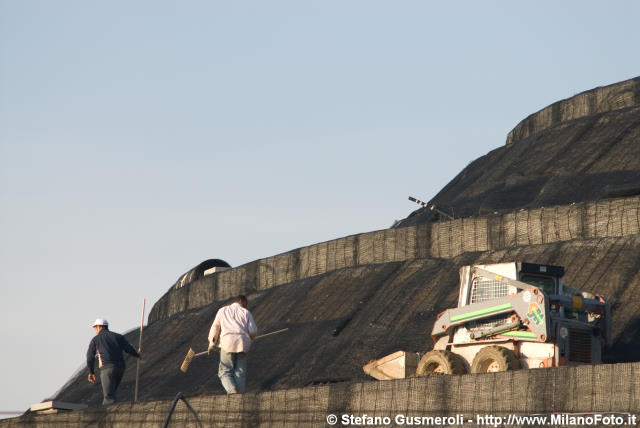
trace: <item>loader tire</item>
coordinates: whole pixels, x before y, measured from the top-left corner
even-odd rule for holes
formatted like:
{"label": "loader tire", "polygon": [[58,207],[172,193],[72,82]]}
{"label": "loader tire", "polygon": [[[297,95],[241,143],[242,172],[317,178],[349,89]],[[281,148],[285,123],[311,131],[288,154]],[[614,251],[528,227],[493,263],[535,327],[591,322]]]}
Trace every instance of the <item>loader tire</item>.
{"label": "loader tire", "polygon": [[498,372],[512,370],[517,370],[521,368],[520,362],[513,351],[507,348],[499,346],[489,346],[480,350],[476,355],[471,366],[471,373],[479,373]]}
{"label": "loader tire", "polygon": [[445,350],[434,350],[425,354],[420,360],[417,367],[416,374],[418,376],[426,376],[442,374],[464,374],[467,372],[464,362],[460,356],[452,352]]}

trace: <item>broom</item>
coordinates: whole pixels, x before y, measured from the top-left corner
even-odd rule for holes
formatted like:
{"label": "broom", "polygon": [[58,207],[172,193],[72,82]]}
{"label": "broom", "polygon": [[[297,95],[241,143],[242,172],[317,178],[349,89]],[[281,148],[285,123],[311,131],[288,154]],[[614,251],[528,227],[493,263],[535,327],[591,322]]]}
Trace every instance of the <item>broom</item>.
{"label": "broom", "polygon": [[[208,351],[204,351],[197,353],[190,347],[180,369],[182,372],[186,373],[191,362],[195,358],[203,355],[208,354]],[[256,336],[254,340],[268,336],[276,334],[281,333],[288,330],[288,328],[283,328],[285,329],[278,330],[260,335]]]}

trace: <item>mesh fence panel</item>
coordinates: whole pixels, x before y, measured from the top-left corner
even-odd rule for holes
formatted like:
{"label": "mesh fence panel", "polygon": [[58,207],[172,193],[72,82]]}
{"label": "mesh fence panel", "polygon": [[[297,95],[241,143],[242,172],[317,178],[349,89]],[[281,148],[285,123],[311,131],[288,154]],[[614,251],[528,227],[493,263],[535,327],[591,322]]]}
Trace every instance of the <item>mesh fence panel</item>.
{"label": "mesh fence panel", "polygon": [[640,234],[640,196],[555,207],[526,210],[487,217],[467,218],[416,226],[371,232],[317,244],[267,258],[204,278],[167,293],[154,306],[149,316],[150,322],[170,316],[188,309],[203,306],[213,301],[228,299],[238,294],[261,290],[326,273],[337,269],[368,264],[409,260],[416,257],[452,258],[470,252],[504,249],[523,246],[583,239],[604,238]]}
{"label": "mesh fence panel", "polygon": [[590,90],[574,96],[569,99],[556,102],[531,115],[519,123],[507,136],[507,145],[511,144],[543,130],[555,124],[586,116],[637,105],[640,82],[640,78],[630,79],[630,80]]}
{"label": "mesh fence panel", "polygon": [[[168,427],[222,426],[233,427],[326,427],[328,415],[335,415],[339,426],[350,425],[341,423],[351,417],[368,416],[370,423],[366,426],[399,426],[399,418],[440,418],[440,426],[487,426],[478,417],[497,417],[563,414],[635,414],[640,406],[640,363],[527,370],[480,375],[440,376],[390,381],[352,382],[240,395],[195,396],[187,399],[195,411],[195,415],[180,401],[176,407]],[[52,415],[29,415],[0,421],[0,427],[51,427],[55,426],[76,427],[160,427],[164,422],[170,407],[170,401],[157,401],[135,404],[119,404],[107,407]],[[564,424],[547,424],[553,427]],[[602,426],[596,423],[589,426]]]}

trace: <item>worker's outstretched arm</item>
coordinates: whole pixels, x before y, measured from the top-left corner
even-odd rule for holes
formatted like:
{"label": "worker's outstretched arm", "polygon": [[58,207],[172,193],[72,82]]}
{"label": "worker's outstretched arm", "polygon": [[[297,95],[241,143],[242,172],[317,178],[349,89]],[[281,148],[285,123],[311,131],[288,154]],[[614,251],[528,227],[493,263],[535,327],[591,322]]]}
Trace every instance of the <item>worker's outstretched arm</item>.
{"label": "worker's outstretched arm", "polygon": [[257,332],[257,326],[253,317],[251,313],[249,311],[248,316],[248,331],[250,336],[252,340],[256,338]]}
{"label": "worker's outstretched arm", "polygon": [[121,335],[119,335],[118,338],[119,343],[122,349],[127,353],[135,357],[140,358],[140,355],[138,351]]}

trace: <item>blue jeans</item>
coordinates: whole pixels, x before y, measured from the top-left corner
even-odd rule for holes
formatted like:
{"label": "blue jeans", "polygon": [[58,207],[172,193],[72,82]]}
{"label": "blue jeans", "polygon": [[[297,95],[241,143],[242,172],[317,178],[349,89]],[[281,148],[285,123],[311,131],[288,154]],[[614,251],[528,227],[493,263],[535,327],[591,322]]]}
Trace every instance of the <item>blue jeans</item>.
{"label": "blue jeans", "polygon": [[122,379],[125,370],[124,367],[118,367],[111,365],[105,365],[100,370],[100,377],[103,394],[103,405],[113,404],[116,400],[115,393]]}
{"label": "blue jeans", "polygon": [[238,353],[231,353],[221,350],[220,353],[220,361],[218,375],[224,388],[228,394],[241,393],[245,393],[246,373],[246,353],[242,352]]}

